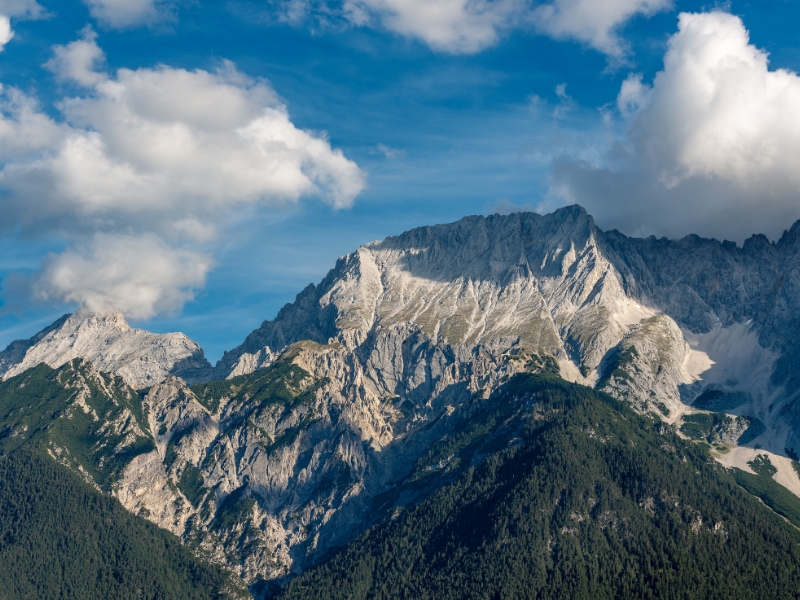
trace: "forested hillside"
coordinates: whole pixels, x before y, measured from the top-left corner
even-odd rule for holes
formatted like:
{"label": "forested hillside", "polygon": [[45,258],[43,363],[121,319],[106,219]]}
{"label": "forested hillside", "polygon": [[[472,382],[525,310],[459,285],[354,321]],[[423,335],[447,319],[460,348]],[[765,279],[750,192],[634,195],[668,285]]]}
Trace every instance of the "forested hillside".
{"label": "forested hillside", "polygon": [[[139,453],[150,439],[131,436],[132,444],[126,447],[121,437],[100,427],[109,422],[98,418],[120,414],[124,405],[135,415],[142,415],[137,396],[123,393],[124,389],[108,390],[104,397],[95,386],[87,386],[83,401],[86,408],[73,409],[74,388],[70,387],[85,370],[66,367],[55,371],[43,365],[0,384],[0,512],[0,599],[94,599],[98,598],[199,599],[241,596],[240,584],[233,582],[224,569],[201,561],[173,535],[126,511],[119,502],[82,479],[77,471],[94,474],[98,482],[106,482],[104,475],[115,473],[130,451],[114,455],[113,448],[123,446]],[[60,465],[54,450],[61,450]]]}
{"label": "forested hillside", "polygon": [[[682,440],[665,425],[639,415],[609,397],[550,376],[519,375],[506,385],[499,400],[532,403],[517,443],[494,454],[408,511],[400,510],[313,569],[296,578],[277,596],[282,600],[464,598],[675,598],[800,598],[800,532],[738,486],[730,475],[708,458],[706,446]],[[460,457],[457,448],[450,461]]]}
{"label": "forested hillside", "polygon": [[[766,457],[753,464],[756,474],[730,473],[710,458],[708,443],[681,438],[669,424],[635,413],[625,402],[559,378],[555,361],[538,364],[536,372],[513,376],[488,398],[477,392],[461,416],[455,416],[445,435],[425,448],[408,472],[373,498],[364,518],[376,525],[278,590],[274,582],[261,581],[251,591],[285,600],[440,598],[800,598],[800,531],[780,515],[800,522],[800,502],[771,479],[774,469]],[[118,501],[97,488],[111,489],[128,460],[154,447],[146,405],[124,383],[97,372],[87,363],[76,361],[56,370],[42,365],[0,385],[0,598],[209,598],[240,595],[242,591],[223,569],[205,564],[176,537],[125,510]],[[248,406],[297,403],[282,384],[307,377],[293,365],[281,363],[272,369],[232,381],[194,387],[194,392],[214,410],[213,401],[230,387],[245,385]],[[243,496],[251,512],[257,501]],[[214,517],[217,524],[227,513],[222,509]]]}

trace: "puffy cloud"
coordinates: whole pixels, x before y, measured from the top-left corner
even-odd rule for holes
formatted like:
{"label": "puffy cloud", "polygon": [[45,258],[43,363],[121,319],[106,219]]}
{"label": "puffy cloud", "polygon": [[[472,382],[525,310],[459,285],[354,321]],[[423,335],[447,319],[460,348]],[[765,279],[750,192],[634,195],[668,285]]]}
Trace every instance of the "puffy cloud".
{"label": "puffy cloud", "polygon": [[640,109],[648,102],[651,90],[651,87],[642,83],[642,74],[630,74],[623,82],[617,98],[617,107],[620,113],[624,118],[628,119]]}
{"label": "puffy cloud", "polygon": [[64,127],[57,124],[40,110],[36,101],[16,89],[0,85],[0,163],[8,161],[31,159],[37,158],[42,151],[46,151],[58,144],[64,132]]}
{"label": "puffy cloud", "polygon": [[34,293],[39,299],[71,302],[97,310],[116,308],[133,319],[148,319],[160,313],[173,313],[194,297],[194,291],[203,286],[212,261],[208,255],[193,251],[173,248],[151,233],[139,236],[98,234],[77,246],[57,255],[50,255],[45,259],[42,272],[33,286]]}
{"label": "puffy cloud", "polygon": [[[70,302],[108,303],[139,317],[170,309],[190,296],[186,290],[200,285],[210,263],[199,254],[174,251],[159,268],[185,263],[197,266],[189,280],[171,277],[152,279],[161,292],[146,291],[123,306],[123,284],[112,279],[127,272],[134,283],[153,276],[145,261],[130,261],[119,267],[123,244],[115,246],[108,236],[125,235],[125,245],[137,249],[149,243],[156,253],[177,246],[197,250],[212,240],[236,208],[247,205],[281,206],[307,196],[319,197],[335,208],[349,207],[366,182],[364,174],[323,136],[298,129],[291,121],[286,108],[266,81],[250,79],[225,62],[217,72],[181,70],[163,66],[153,69],[119,70],[114,76],[94,70],[104,56],[88,29],[81,40],[56,49],[48,66],[59,78],[85,85],[85,95],[63,99],[58,105],[64,120],[58,124],[38,110],[34,101],[15,89],[5,89],[0,97],[0,156],[4,162],[0,175],[0,203],[4,216],[0,227],[30,235],[58,235],[76,245],[58,258],[51,258],[41,274],[40,295]],[[98,278],[83,277],[96,269]],[[100,298],[106,286],[109,290],[107,299]]]}
{"label": "puffy cloud", "polygon": [[628,20],[638,15],[648,16],[671,7],[672,0],[553,0],[545,3],[529,0],[269,0],[278,5],[275,10],[279,19],[296,24],[312,19],[325,26],[338,22],[348,22],[357,26],[370,26],[379,25],[404,36],[419,39],[436,50],[452,53],[475,53],[496,44],[502,34],[512,29],[535,29],[544,34],[559,39],[573,39],[586,44],[608,55],[617,61],[622,61],[627,53],[627,45],[619,38],[618,31]]}
{"label": "puffy cloud", "polygon": [[555,0],[536,7],[531,15],[538,30],[557,39],[572,39],[582,42],[612,58],[623,59],[627,52],[627,45],[618,37],[618,29],[631,18],[638,15],[648,16],[669,9],[672,4],[672,0]]}
{"label": "puffy cloud", "polygon": [[631,127],[631,136],[640,152],[652,154],[661,164],[661,179],[672,185],[692,175],[715,176],[745,185],[757,182],[766,172],[783,177],[799,175],[800,123],[800,79],[795,73],[783,70],[769,71],[767,53],[749,44],[748,34],[740,18],[726,13],[716,12],[708,14],[684,14],[680,17],[678,33],[671,39],[664,63],[664,70],[657,75],[650,93],[650,101],[637,115]]}
{"label": "puffy cloud", "polygon": [[[272,89],[265,82],[247,79],[228,64],[216,73],[168,68],[120,70],[114,78],[100,77],[90,95],[62,100],[60,107],[68,126],[61,129],[59,139],[38,156],[25,160],[8,162],[0,173],[0,182],[8,191],[5,208],[18,215],[18,222],[39,222],[42,216],[57,218],[70,228],[111,226],[116,219],[127,226],[150,227],[157,218],[170,224],[188,217],[214,222],[228,208],[241,204],[263,202],[272,204],[298,200],[301,196],[318,195],[336,208],[348,207],[364,185],[364,174],[324,138],[296,128]],[[20,130],[23,122],[12,118],[8,121]],[[91,78],[79,70],[76,77]]]}
{"label": "puffy cloud", "polygon": [[800,112],[800,76],[787,70],[769,70],[767,53],[750,44],[747,31],[738,17],[722,12],[680,15],[678,32],[670,38],[663,69],[649,86],[637,76],[628,77],[618,95],[619,110],[629,119],[625,138],[611,149],[602,165],[565,159],[556,163],[552,191],[569,201],[578,201],[596,214],[600,223],[634,233],[680,236],[692,232],[739,240],[756,231],[776,237],[800,215]]}
{"label": "puffy cloud", "polygon": [[9,17],[0,14],[0,53],[4,50],[5,45],[14,37],[14,33],[12,30]]}
{"label": "puffy cloud", "polygon": [[53,47],[54,55],[45,65],[48,69],[52,71],[60,81],[72,81],[82,86],[91,87],[107,79],[105,73],[99,72],[98,69],[105,59],[105,55],[96,42],[97,34],[88,26],[82,33],[82,38],[63,46],[57,46]]}
{"label": "puffy cloud", "polygon": [[523,0],[345,0],[344,10],[355,24],[365,24],[372,18],[376,18],[388,29],[406,36],[420,39],[435,49],[455,53],[475,53],[496,43],[500,31],[510,27],[514,19],[522,14],[528,4]]}
{"label": "puffy cloud", "polygon": [[170,11],[175,3],[167,0],[84,0],[90,10],[90,14],[105,26],[121,29],[146,24],[150,24],[169,16]]}

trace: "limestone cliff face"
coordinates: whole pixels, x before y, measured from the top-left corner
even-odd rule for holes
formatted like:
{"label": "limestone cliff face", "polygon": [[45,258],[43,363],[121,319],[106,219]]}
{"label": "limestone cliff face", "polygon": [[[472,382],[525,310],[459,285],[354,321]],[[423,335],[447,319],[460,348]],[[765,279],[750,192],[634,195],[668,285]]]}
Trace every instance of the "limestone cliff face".
{"label": "limestone cliff face", "polygon": [[[710,409],[709,398],[717,398],[718,409],[741,416],[754,417],[766,425],[766,433],[754,443],[778,453],[800,448],[800,429],[790,415],[797,414],[800,390],[800,231],[798,221],[774,244],[761,235],[753,235],[740,247],[733,243],[688,236],[680,240],[628,238],[616,232],[604,233],[605,245],[613,255],[626,293],[668,316],[679,325],[690,351],[683,357],[684,383],[675,382],[683,403]],[[680,349],[674,344],[674,365],[682,359]]]}
{"label": "limestone cliff face", "polygon": [[[431,384],[456,356],[465,356],[478,347],[495,354],[513,350],[554,356],[560,363],[563,377],[600,387],[641,409],[674,421],[709,389],[740,401],[728,411],[758,418],[776,435],[759,441],[780,450],[800,447],[800,375],[800,222],[775,243],[755,234],[742,245],[690,236],[680,240],[629,238],[615,231],[603,232],[581,208],[573,206],[543,216],[531,213],[466,218],[451,224],[420,228],[364,246],[339,260],[323,281],[304,290],[271,321],[266,321],[216,365],[213,376],[220,378],[246,373],[270,364],[285,346],[304,339],[342,344],[362,364],[367,387],[378,395],[431,393]],[[400,350],[408,346],[437,348],[430,362],[432,372],[410,371]],[[619,365],[615,358],[623,355],[631,360]]]}
{"label": "limestone cliff face", "polygon": [[680,394],[681,387],[694,381],[683,367],[691,351],[680,330],[673,320],[665,315],[659,315],[644,320],[632,329],[606,357],[603,370],[605,374],[597,387],[620,399],[627,400],[639,411],[654,413],[667,421],[674,421],[686,411],[687,407],[683,404]]}
{"label": "limestone cliff face", "polygon": [[205,375],[210,368],[201,348],[182,333],[156,334],[130,327],[118,311],[111,310],[101,313],[82,309],[73,314],[63,317],[31,339],[12,342],[0,355],[0,373],[4,380],[41,363],[56,368],[76,358],[90,360],[99,371],[120,375],[133,388],[143,388],[162,381],[169,375],[177,375],[191,381]]}
{"label": "limestone cliff face", "polygon": [[[377,500],[404,480],[436,441],[452,434],[456,426],[483,410],[488,391],[517,372],[544,369],[547,365],[535,356],[523,354],[495,354],[485,349],[461,355],[427,340],[415,347],[409,343],[394,359],[405,364],[413,374],[401,396],[380,393],[366,367],[342,344],[321,345],[307,340],[291,346],[272,366],[251,374],[189,388],[177,378],[152,387],[143,401],[158,449],[131,462],[115,492],[125,506],[203,548],[221,562],[232,566],[248,583],[279,578],[301,570],[336,545],[347,542],[387,510]],[[420,494],[419,489],[399,502],[400,507]]]}
{"label": "limestone cliff face", "polygon": [[385,375],[376,385],[388,386],[382,391],[393,394],[398,380],[406,380],[398,365],[390,366],[391,356],[412,334],[451,348],[485,347],[497,351],[515,347],[553,356],[588,373],[597,368],[605,354],[641,319],[657,313],[624,292],[621,275],[602,248],[602,234],[582,208],[572,207],[544,217],[530,213],[499,217],[469,217],[451,225],[421,228],[365,246],[343,258],[318,286],[309,286],[272,321],[268,321],[250,335],[240,347],[226,354],[214,369],[219,378],[268,364],[275,352],[296,341],[308,339],[323,343],[334,340],[363,357],[383,360],[374,368]]}

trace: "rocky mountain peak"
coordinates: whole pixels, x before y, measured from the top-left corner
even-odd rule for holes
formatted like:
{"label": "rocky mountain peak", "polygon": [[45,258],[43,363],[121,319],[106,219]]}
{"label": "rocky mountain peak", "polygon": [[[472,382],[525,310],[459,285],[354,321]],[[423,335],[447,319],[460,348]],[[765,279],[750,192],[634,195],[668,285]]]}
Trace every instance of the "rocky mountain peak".
{"label": "rocky mountain peak", "polygon": [[[292,305],[285,306],[276,318],[252,333],[241,347],[227,353],[216,367],[216,376],[223,377],[267,365],[281,348],[306,338],[323,344],[332,339],[354,350],[379,333],[395,328],[415,329],[431,339],[455,346],[482,345],[497,349],[518,345],[532,351],[588,363],[590,369],[596,367],[612,340],[601,330],[620,327],[612,315],[630,312],[619,275],[599,248],[598,231],[591,217],[579,206],[570,206],[544,216],[533,213],[466,217],[455,223],[418,228],[365,246],[342,258],[319,285],[306,288]],[[601,329],[593,338],[599,348],[591,348],[584,334],[575,334],[589,320]],[[598,322],[599,306],[607,307]]]}
{"label": "rocky mountain peak", "polygon": [[121,376],[133,388],[142,388],[164,380],[168,375],[179,375],[191,381],[204,377],[211,367],[198,344],[181,333],[156,334],[131,327],[119,311],[110,309],[97,312],[84,307],[70,315],[66,315],[30,339],[13,341],[0,355],[0,373],[4,380],[41,363],[57,368],[75,358],[90,360],[98,370]]}
{"label": "rocky mountain peak", "polygon": [[[635,406],[646,411],[661,405],[675,420],[707,386],[739,381],[728,390],[751,403],[739,408],[780,430],[787,414],[800,414],[800,409],[790,409],[800,388],[800,351],[795,314],[800,314],[800,270],[796,264],[796,244],[789,243],[800,229],[796,223],[777,245],[757,234],[740,246],[694,235],[678,240],[650,237],[643,240],[599,229],[583,208],[571,205],[546,215],[531,213],[466,217],[454,223],[417,228],[364,246],[342,258],[318,285],[306,288],[271,321],[266,321],[239,347],[227,353],[214,369],[216,379],[243,374],[271,364],[286,346],[302,340],[340,344],[361,358],[368,374],[374,371],[376,393],[394,394],[409,375],[408,366],[396,357],[406,345],[425,342],[457,353],[482,348],[496,354],[509,351],[548,355],[558,359],[563,375],[581,383],[622,387]],[[719,340],[737,344],[747,339],[745,354],[763,357],[763,374],[743,393],[743,381],[721,375],[725,368],[717,367],[698,372],[697,364],[727,365],[737,353]],[[655,374],[649,390],[627,387],[625,376],[610,376],[619,366],[620,357],[637,357],[621,368],[644,369]],[[800,438],[790,432],[777,445],[800,448]]]}
{"label": "rocky mountain peak", "polygon": [[73,332],[85,330],[117,330],[121,332],[126,332],[132,329],[121,312],[113,308],[109,308],[98,311],[94,311],[86,307],[84,307],[69,315],[61,328],[63,332]]}
{"label": "rocky mountain peak", "polygon": [[797,245],[798,241],[800,241],[800,220],[797,220],[791,227],[785,231],[779,240],[778,243],[779,246],[788,245]]}
{"label": "rocky mountain peak", "polygon": [[[767,451],[782,476],[800,491],[800,481],[788,456],[800,447],[800,350],[800,274],[794,245],[755,238],[743,247],[690,235],[680,240],[630,238],[618,232],[603,232],[583,209],[572,206],[544,216],[532,213],[467,217],[455,223],[420,228],[364,246],[339,260],[322,281],[307,288],[210,370],[197,345],[181,334],[158,335],[130,328],[119,313],[82,311],[64,317],[29,340],[14,342],[0,357],[5,377],[43,361],[53,366],[74,356],[91,360],[98,370],[116,373],[134,386],[151,388],[141,400],[141,430],[153,440],[116,475],[113,490],[123,505],[231,564],[247,582],[279,579],[303,569],[360,532],[392,507],[410,506],[434,488],[425,483],[480,463],[483,450],[459,432],[495,412],[503,388],[521,374],[559,375],[615,396],[637,410],[681,427],[689,417],[708,417],[709,410],[730,413],[702,438],[731,446],[719,461],[740,465]],[[486,447],[506,447],[518,438],[520,421],[510,413],[497,421],[496,436]],[[449,443],[460,440],[476,453],[460,466]],[[440,455],[429,453],[443,442]]]}

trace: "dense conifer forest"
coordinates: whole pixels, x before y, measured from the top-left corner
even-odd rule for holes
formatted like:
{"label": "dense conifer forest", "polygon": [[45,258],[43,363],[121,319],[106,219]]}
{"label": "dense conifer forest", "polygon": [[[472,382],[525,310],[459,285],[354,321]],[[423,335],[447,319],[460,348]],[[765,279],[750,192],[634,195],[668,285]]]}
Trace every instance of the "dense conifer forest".
{"label": "dense conifer forest", "polygon": [[220,569],[201,562],[171,534],[128,512],[114,498],[101,494],[73,473],[49,459],[23,450],[19,450],[0,459],[0,598],[97,599],[101,598],[196,599],[217,598],[228,583],[226,574]]}
{"label": "dense conifer forest", "polygon": [[398,511],[319,565],[291,581],[277,597],[281,600],[567,598],[573,599],[636,598],[671,599],[800,598],[800,532],[736,484],[733,477],[710,459],[706,445],[680,439],[670,427],[639,415],[609,397],[550,376],[521,376],[510,381],[502,392],[506,400],[531,404],[519,442],[466,469],[460,478],[409,509]]}
{"label": "dense conifer forest", "polygon": [[[103,493],[75,472],[94,475],[94,483],[107,486],[108,474],[117,472],[131,456],[114,456],[110,452],[117,440],[112,434],[100,435],[101,420],[92,420],[83,409],[65,414],[67,403],[75,391],[64,385],[64,375],[82,372],[83,366],[78,363],[55,370],[42,365],[0,384],[0,599],[207,599],[240,595],[240,588],[222,568],[202,562],[172,534],[125,510],[115,498]],[[101,417],[112,418],[127,405],[138,420],[143,420],[139,399],[122,388],[110,390],[115,403],[91,386],[84,402]],[[134,444],[135,452],[147,451],[154,446],[148,438]],[[63,465],[55,460],[51,447],[54,442],[61,444]]]}

